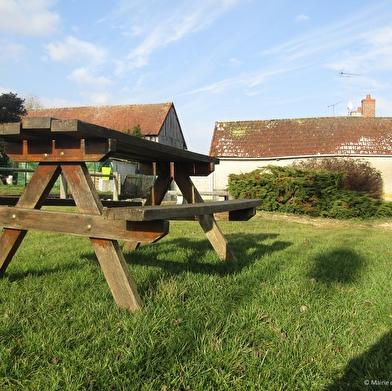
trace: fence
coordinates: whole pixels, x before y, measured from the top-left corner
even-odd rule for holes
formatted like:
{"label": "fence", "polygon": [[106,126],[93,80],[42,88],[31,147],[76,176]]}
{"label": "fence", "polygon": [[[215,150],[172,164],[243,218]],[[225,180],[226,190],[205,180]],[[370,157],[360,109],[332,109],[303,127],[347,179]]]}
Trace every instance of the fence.
{"label": "fence", "polygon": [[[0,167],[0,173],[11,173],[14,175],[9,175],[5,177],[5,181],[3,175],[1,179],[4,184],[10,185],[18,183],[18,176],[15,176],[15,173],[34,173],[35,169],[29,169],[6,167]],[[119,188],[119,183],[118,173],[114,172],[113,174],[92,172],[89,174],[93,177],[97,177],[108,178],[109,180],[113,179],[113,185],[111,189],[114,201],[118,201],[120,189]],[[60,188],[60,198],[67,198],[68,191],[67,184],[62,175],[60,175],[60,180],[59,184]],[[25,179],[24,187],[27,183],[27,179]],[[12,180],[9,178],[12,177]]]}

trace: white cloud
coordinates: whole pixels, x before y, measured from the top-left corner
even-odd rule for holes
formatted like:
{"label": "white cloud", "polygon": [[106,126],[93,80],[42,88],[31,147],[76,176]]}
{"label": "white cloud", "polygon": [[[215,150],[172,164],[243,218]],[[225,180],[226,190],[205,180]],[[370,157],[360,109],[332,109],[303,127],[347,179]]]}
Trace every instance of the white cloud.
{"label": "white cloud", "polygon": [[234,67],[238,67],[242,65],[243,63],[242,61],[237,58],[231,57],[233,58],[230,58],[229,62],[229,66]]}
{"label": "white cloud", "polygon": [[88,59],[94,63],[101,63],[105,61],[107,57],[107,51],[100,47],[88,42],[79,40],[71,36],[69,36],[63,40],[65,41],[55,43],[51,43],[45,46],[46,49],[50,57],[53,61],[78,61],[84,59]]}
{"label": "white cloud", "polygon": [[[277,68],[272,71],[263,71],[244,74],[230,78],[225,79],[202,87],[188,92],[180,95],[191,95],[204,92],[220,93],[223,91],[229,90],[235,88],[247,88],[244,92],[248,95],[252,95],[252,90],[249,89],[259,86],[269,80],[276,75],[282,73],[289,72],[295,68],[288,69],[283,67],[279,69]],[[256,94],[261,93],[253,91]]]}
{"label": "white cloud", "polygon": [[51,0],[0,0],[0,31],[12,33],[31,35],[49,35],[57,31],[60,18],[58,14],[49,10],[49,9],[55,2]]}
{"label": "white cloud", "polygon": [[81,95],[88,99],[93,105],[98,106],[106,105],[110,103],[112,99],[112,96],[108,93],[104,93],[106,92],[100,93],[82,92]]}
{"label": "white cloud", "polygon": [[136,30],[139,36],[145,35],[144,40],[134,49],[129,54],[126,58],[127,65],[121,69],[131,68],[129,69],[138,68],[148,65],[150,56],[156,51],[161,49],[171,44],[181,40],[188,35],[197,33],[206,29],[229,8],[245,0],[227,0],[196,2],[190,8],[189,3],[182,7],[178,7],[174,10],[170,9],[169,14],[165,15],[160,14],[158,19],[150,20],[142,28],[135,23],[131,28],[133,36]]}
{"label": "white cloud", "polygon": [[362,34],[357,37],[361,50],[355,49],[347,49],[341,53],[338,61],[332,61],[327,64],[327,67],[337,70],[348,70],[357,73],[375,71],[392,71],[392,25],[372,30]]}
{"label": "white cloud", "polygon": [[0,39],[0,63],[5,63],[12,62],[14,63],[20,61],[23,56],[27,51],[26,47],[20,44],[17,44],[3,40]]}
{"label": "white cloud", "polygon": [[309,17],[303,14],[299,14],[301,15],[297,15],[295,19],[295,23],[297,23],[307,21],[309,20]]}
{"label": "white cloud", "polygon": [[79,84],[85,84],[92,85],[98,87],[106,86],[112,84],[112,83],[109,79],[102,76],[100,77],[96,77],[92,76],[87,68],[81,68],[77,69],[74,71],[72,73],[68,78],[70,80],[75,82]]}

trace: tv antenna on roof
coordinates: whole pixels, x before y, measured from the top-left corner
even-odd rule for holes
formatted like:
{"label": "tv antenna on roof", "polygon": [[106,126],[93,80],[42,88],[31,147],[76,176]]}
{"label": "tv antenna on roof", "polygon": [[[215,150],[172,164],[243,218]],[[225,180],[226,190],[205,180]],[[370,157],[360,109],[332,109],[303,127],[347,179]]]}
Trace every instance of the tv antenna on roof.
{"label": "tv antenna on roof", "polygon": [[352,110],[352,104],[350,98],[350,80],[351,76],[361,76],[361,74],[351,73],[346,73],[342,71],[341,70],[340,75],[343,76],[347,77],[348,83],[348,102],[347,106],[348,110],[348,114],[350,115]]}
{"label": "tv antenna on roof", "polygon": [[336,106],[340,103],[342,102],[340,101],[334,104],[328,105],[327,108],[332,107],[333,107],[333,116],[335,116],[335,106]]}

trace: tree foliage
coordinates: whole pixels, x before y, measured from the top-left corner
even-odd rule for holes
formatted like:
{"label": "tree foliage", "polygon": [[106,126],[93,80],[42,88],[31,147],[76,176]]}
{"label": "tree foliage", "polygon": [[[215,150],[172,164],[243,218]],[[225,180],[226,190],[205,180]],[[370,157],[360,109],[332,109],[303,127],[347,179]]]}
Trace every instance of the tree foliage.
{"label": "tree foliage", "polygon": [[17,94],[11,92],[9,93],[3,93],[0,97],[0,123],[16,122],[20,121],[22,116],[27,114],[27,111],[24,105],[24,99],[18,97]]}
{"label": "tree foliage", "polygon": [[349,190],[342,187],[347,173],[322,170],[303,169],[292,167],[283,167],[269,165],[248,173],[240,174],[230,174],[229,179],[228,189],[233,198],[259,198],[263,200],[260,209],[268,211],[286,212],[334,218],[349,218],[392,217],[392,204],[382,202],[368,193]]}
{"label": "tree foliage", "polygon": [[32,93],[32,94],[27,95],[24,102],[24,105],[27,111],[27,112],[33,110],[42,109],[45,107],[44,106],[41,100],[37,95]]}
{"label": "tree foliage", "polygon": [[298,168],[314,170],[325,170],[331,172],[337,172],[344,173],[345,175],[341,185],[343,189],[362,192],[371,194],[375,199],[381,199],[383,192],[383,181],[381,172],[372,166],[370,162],[364,159],[347,157],[328,157],[326,158],[314,158],[301,161],[292,165],[293,167]]}
{"label": "tree foliage", "polygon": [[[27,114],[27,111],[24,105],[24,99],[18,97],[17,94],[11,92],[9,93],[4,93],[0,95],[0,124],[4,123],[13,122],[19,122],[23,115]],[[4,143],[0,141],[0,167],[6,167],[8,163],[9,159],[4,153]]]}
{"label": "tree foliage", "polygon": [[132,135],[138,137],[142,138],[143,136],[142,132],[141,131],[141,126],[138,124],[134,126],[132,133]]}

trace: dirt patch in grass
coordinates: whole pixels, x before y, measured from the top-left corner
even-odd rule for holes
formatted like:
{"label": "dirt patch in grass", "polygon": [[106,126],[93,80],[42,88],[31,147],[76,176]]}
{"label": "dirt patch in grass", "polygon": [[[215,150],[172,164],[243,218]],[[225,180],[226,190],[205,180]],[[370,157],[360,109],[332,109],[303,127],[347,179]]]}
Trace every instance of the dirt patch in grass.
{"label": "dirt patch in grass", "polygon": [[274,221],[288,222],[295,223],[311,225],[321,228],[355,228],[353,227],[362,228],[377,228],[387,230],[392,230],[392,220],[381,219],[364,221],[352,219],[350,220],[343,220],[331,219],[319,217],[312,217],[304,215],[300,215],[280,213],[273,213],[269,212],[259,211],[258,216],[263,219]]}

